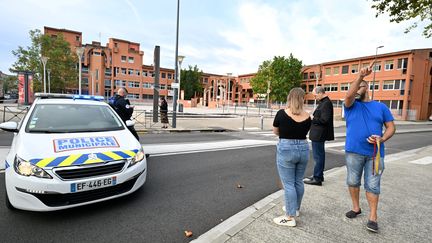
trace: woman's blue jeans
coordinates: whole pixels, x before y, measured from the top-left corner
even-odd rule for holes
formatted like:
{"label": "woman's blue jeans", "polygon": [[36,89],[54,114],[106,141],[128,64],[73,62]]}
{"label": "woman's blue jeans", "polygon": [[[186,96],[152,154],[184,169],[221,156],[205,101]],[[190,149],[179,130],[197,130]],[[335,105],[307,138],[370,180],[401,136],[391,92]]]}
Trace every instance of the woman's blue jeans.
{"label": "woman's blue jeans", "polygon": [[276,156],[278,172],[284,188],[285,196],[285,204],[287,211],[287,215],[292,216],[296,216],[296,210],[300,209],[302,199],[304,192],[304,185],[303,180],[306,168],[309,158],[309,146],[307,140],[285,139],[280,139],[277,145],[277,156]]}

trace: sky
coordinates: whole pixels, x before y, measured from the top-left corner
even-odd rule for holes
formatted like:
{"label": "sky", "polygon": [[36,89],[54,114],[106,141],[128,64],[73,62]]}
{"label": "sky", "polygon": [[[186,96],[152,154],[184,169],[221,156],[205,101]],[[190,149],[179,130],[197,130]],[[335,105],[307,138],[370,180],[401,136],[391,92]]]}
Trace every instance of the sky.
{"label": "sky", "polygon": [[[195,66],[207,73],[226,75],[230,72],[234,75],[254,73],[263,61],[271,59],[275,56],[288,56],[292,54],[306,65],[371,55],[375,55],[376,46],[384,46],[378,53],[385,53],[411,49],[432,48],[432,39],[427,39],[421,35],[424,24],[408,34],[403,33],[410,22],[398,23],[390,23],[388,16],[375,17],[375,10],[371,8],[372,0],[180,0],[179,31],[178,54],[186,56],[181,67]],[[109,38],[117,38],[139,43],[144,55],[144,64],[149,65],[153,64],[153,52],[156,45],[161,47],[161,66],[167,68],[175,68],[176,20],[177,0],[38,0],[0,0],[2,10],[0,16],[0,71],[10,74],[9,69],[16,59],[12,54],[12,50],[30,45],[29,31],[35,29],[43,30],[44,26],[72,30],[82,32],[84,44],[99,40],[103,44],[107,43]]]}

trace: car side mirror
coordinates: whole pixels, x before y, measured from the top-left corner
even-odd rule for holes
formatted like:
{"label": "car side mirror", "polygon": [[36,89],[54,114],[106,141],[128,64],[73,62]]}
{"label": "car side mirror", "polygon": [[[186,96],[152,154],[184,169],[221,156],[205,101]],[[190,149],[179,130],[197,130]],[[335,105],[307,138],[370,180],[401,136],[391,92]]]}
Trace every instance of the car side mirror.
{"label": "car side mirror", "polygon": [[5,130],[3,131],[14,132],[18,132],[18,124],[16,122],[12,122],[12,121],[10,122],[5,122],[0,124],[0,129]]}
{"label": "car side mirror", "polygon": [[135,125],[135,121],[130,120],[126,120],[126,125],[127,127],[131,127]]}

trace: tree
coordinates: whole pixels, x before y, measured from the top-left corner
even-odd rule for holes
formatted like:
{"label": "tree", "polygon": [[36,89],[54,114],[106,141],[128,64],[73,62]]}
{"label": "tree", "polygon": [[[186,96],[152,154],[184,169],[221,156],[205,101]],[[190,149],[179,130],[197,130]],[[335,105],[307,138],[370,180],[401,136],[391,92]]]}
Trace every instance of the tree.
{"label": "tree", "polygon": [[282,102],[286,102],[287,96],[290,90],[295,87],[299,87],[301,82],[301,75],[302,61],[295,59],[291,53],[287,59],[283,56],[276,56],[271,60],[264,61],[259,67],[259,69],[255,77],[251,79],[250,83],[251,83],[254,93],[259,94],[266,94],[269,87],[270,95],[270,100],[275,101]]}
{"label": "tree", "polygon": [[183,69],[185,70],[181,70],[180,81],[181,89],[184,90],[184,99],[187,100],[191,99],[193,97],[197,94],[197,95],[202,93],[202,86],[200,81],[203,73],[204,72],[200,71],[196,65],[193,67],[189,65],[189,70]]}
{"label": "tree", "polygon": [[3,92],[4,94],[13,92],[17,92],[18,86],[18,80],[17,76],[13,75],[8,75],[4,78],[2,79],[3,83]]}
{"label": "tree", "polygon": [[[30,71],[34,73],[33,78],[33,91],[38,92],[43,91],[43,66],[39,55],[45,56],[49,58],[46,66],[46,70],[51,69],[50,77],[51,91],[60,93],[67,92],[67,88],[72,88],[77,86],[77,81],[78,77],[76,69],[77,57],[72,52],[69,43],[65,40],[61,34],[56,37],[52,37],[47,35],[43,35],[39,29],[29,31],[31,41],[31,45],[25,48],[20,45],[17,50],[13,50],[12,53],[17,59],[10,70],[13,71]],[[46,76],[47,88],[48,86],[48,76]]]}
{"label": "tree", "polygon": [[[426,21],[426,26],[424,27],[423,34],[426,38],[432,37],[432,0],[401,1],[399,0],[373,0],[374,4],[371,6],[377,10],[376,17],[387,12],[391,16],[390,22],[394,22],[398,23],[419,17],[421,21]],[[415,22],[405,30],[405,34],[409,32],[413,29],[417,27],[417,22]]]}

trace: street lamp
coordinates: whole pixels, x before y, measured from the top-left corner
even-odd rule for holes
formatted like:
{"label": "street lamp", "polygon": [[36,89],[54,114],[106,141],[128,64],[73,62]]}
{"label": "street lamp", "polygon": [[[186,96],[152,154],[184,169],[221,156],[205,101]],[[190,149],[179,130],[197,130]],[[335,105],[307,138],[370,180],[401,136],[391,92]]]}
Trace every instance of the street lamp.
{"label": "street lamp", "polygon": [[267,90],[267,108],[270,108],[269,97],[271,91],[270,88],[271,82],[269,79],[267,82],[268,85]]}
{"label": "street lamp", "polygon": [[232,98],[232,94],[230,98],[230,92],[233,92],[231,91],[231,87],[230,82],[231,84],[230,78],[232,74],[233,73],[227,73],[227,75],[228,83],[227,81],[228,87],[228,95],[227,93],[228,99],[228,110],[230,105],[230,101]]}
{"label": "street lamp", "polygon": [[51,70],[49,69],[47,69],[48,77],[48,93],[52,93],[50,91],[50,74]]}
{"label": "street lamp", "polygon": [[180,95],[181,93],[181,83],[180,85],[181,81],[181,65],[185,57],[186,56],[179,55],[177,58],[179,65],[178,81],[179,86],[178,91],[178,99],[181,99]]}
{"label": "street lamp", "polygon": [[383,48],[384,46],[381,45],[381,46],[376,47],[376,53],[373,66],[373,71],[374,75],[373,73],[372,89],[372,98],[371,98],[373,101],[374,97],[375,83],[375,75],[376,71],[375,66],[377,64],[375,64],[377,57],[377,53],[379,48]]}
{"label": "street lamp", "polygon": [[[176,36],[175,56],[175,82],[179,85],[178,73],[178,61],[179,63],[178,57],[179,59],[178,52],[178,47],[179,27],[179,14],[180,0],[177,0],[177,9]],[[172,128],[176,128],[176,117],[178,93],[177,94],[178,90],[177,91],[177,92],[174,92],[173,103],[173,111],[172,124]],[[177,88],[179,89],[181,87],[180,86]]]}
{"label": "street lamp", "polygon": [[79,91],[79,95],[81,95],[81,81],[82,77],[81,73],[82,67],[82,58],[85,48],[83,47],[77,47],[76,49],[76,53],[78,57],[79,61],[79,85],[78,87]]}
{"label": "street lamp", "polygon": [[[316,91],[317,86],[318,88],[318,84],[320,73],[319,72],[315,72],[316,82],[315,89],[315,93]],[[314,111],[316,109],[316,105],[317,101],[315,97],[314,104]]]}
{"label": "street lamp", "polygon": [[[95,87],[94,82],[96,74],[96,70],[92,70],[94,71],[90,71],[91,76],[92,80],[91,81],[92,95],[95,95]],[[89,93],[90,95],[90,92]]]}
{"label": "street lamp", "polygon": [[46,92],[46,65],[49,58],[45,56],[41,56],[41,60],[43,65],[43,73],[44,71],[43,75],[44,91],[45,94]]}

